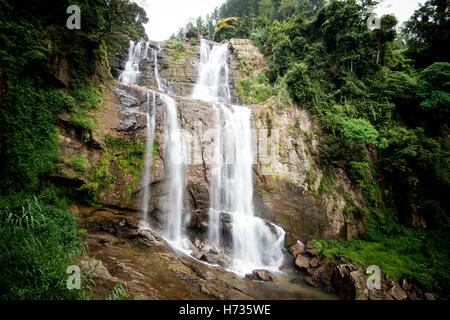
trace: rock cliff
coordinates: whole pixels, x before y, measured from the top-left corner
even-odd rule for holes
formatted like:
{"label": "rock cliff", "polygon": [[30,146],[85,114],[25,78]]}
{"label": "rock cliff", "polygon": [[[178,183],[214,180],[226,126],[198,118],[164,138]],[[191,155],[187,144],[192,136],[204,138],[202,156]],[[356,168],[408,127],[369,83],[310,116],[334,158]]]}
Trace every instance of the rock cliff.
{"label": "rock cliff", "polygon": [[[185,43],[181,45],[171,42],[150,44],[153,49],[140,63],[140,86],[123,84],[112,80],[102,91],[102,106],[93,112],[96,123],[88,138],[78,129],[71,126],[63,113],[59,122],[60,158],[63,163],[68,163],[73,156],[81,153],[89,162],[87,170],[81,174],[66,166],[52,173],[51,178],[60,180],[73,189],[82,192],[97,192],[97,201],[102,205],[124,209],[139,210],[143,189],[141,174],[143,154],[135,151],[128,155],[129,147],[145,143],[146,110],[148,101],[147,92],[142,86],[150,89],[149,95],[156,100],[156,118],[154,160],[151,176],[151,203],[149,207],[150,216],[156,226],[163,222],[165,192],[163,187],[166,180],[164,149],[164,107],[156,87],[154,52],[158,52],[157,67],[162,77],[170,83],[177,105],[180,124],[191,148],[187,179],[186,206],[189,210],[186,216],[191,232],[201,235],[208,221],[206,212],[209,204],[209,176],[213,155],[211,130],[214,113],[209,104],[188,98],[196,81],[200,47]],[[313,238],[328,239],[353,238],[364,233],[364,226],[361,220],[354,216],[351,209],[359,205],[362,193],[351,184],[343,171],[338,172],[335,178],[329,179],[320,168],[315,156],[321,136],[320,127],[306,111],[293,104],[282,105],[273,97],[261,104],[247,106],[253,110],[253,125],[258,146],[258,156],[254,169],[255,190],[254,199],[256,214],[283,227],[287,233],[286,246],[290,246],[298,239],[307,240]],[[230,87],[234,88],[241,77],[251,77],[267,69],[266,61],[250,40],[231,39],[229,49]],[[116,79],[124,67],[127,54],[120,54],[109,58],[111,73]],[[232,102],[241,103],[240,97],[233,93]]]}

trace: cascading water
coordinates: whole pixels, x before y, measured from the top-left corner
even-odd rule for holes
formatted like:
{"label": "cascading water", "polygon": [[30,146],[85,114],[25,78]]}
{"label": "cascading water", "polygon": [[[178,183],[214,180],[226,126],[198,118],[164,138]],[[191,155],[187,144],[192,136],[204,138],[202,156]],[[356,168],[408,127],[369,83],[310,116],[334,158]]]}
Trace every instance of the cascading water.
{"label": "cascading water", "polygon": [[[168,204],[167,221],[165,227],[165,237],[177,248],[182,248],[184,238],[182,233],[183,225],[185,178],[187,153],[185,144],[178,120],[176,101],[171,97],[160,92],[159,96],[163,103],[166,109],[165,120],[165,155],[168,189]],[[154,59],[154,73],[157,84],[159,90],[166,93],[172,93],[169,85],[165,80],[160,77],[158,67],[158,54],[161,49],[156,50],[152,48],[152,52]]]}
{"label": "cascading water", "polygon": [[166,108],[166,114],[165,125],[166,131],[165,135],[166,139],[166,160],[168,179],[169,196],[168,198],[169,204],[165,234],[166,238],[177,248],[181,248],[183,239],[182,234],[182,224],[185,182],[186,151],[182,133],[180,129],[177,117],[177,110],[175,100],[169,96],[161,95],[161,98]]}
{"label": "cascading water", "polygon": [[154,136],[155,124],[156,104],[156,100],[155,93],[152,92],[152,102],[150,108],[150,92],[147,92],[147,99],[146,122],[146,129],[147,139],[144,170],[144,192],[142,202],[142,212],[144,217],[144,221],[148,220],[147,219],[149,202],[150,200],[150,190],[151,192],[150,183],[151,171],[153,164],[153,148]]}
{"label": "cascading water", "polygon": [[[168,203],[167,222],[165,226],[165,237],[176,247],[182,248],[182,231],[183,203],[184,201],[186,152],[185,146],[178,120],[176,103],[174,99],[164,93],[172,93],[170,87],[166,81],[160,77],[158,67],[158,54],[162,48],[156,49],[150,48],[154,59],[154,73],[158,88],[163,93],[159,93],[159,97],[163,103],[166,110],[165,119],[166,169],[167,173]],[[145,160],[145,169],[143,181],[144,187],[141,207],[144,219],[146,222],[150,198],[150,184],[151,170],[153,163],[153,148],[155,124],[156,104],[156,97],[154,92],[151,93],[152,97],[151,109],[150,106],[150,92],[147,92],[146,126],[147,142]],[[137,84],[139,81],[139,64],[142,59],[147,57],[149,47],[148,43],[130,41],[130,45],[125,69],[119,77],[119,81],[128,84]]]}
{"label": "cascading water", "polygon": [[216,45],[212,49],[205,39],[201,39],[201,55],[199,67],[199,76],[192,95],[192,98],[207,101],[220,102],[230,102],[231,97],[228,82],[228,75],[229,71],[228,64],[228,44]]}
{"label": "cascading water", "polygon": [[191,97],[212,102],[215,109],[216,118],[214,160],[214,167],[211,171],[210,188],[209,228],[209,244],[219,250],[223,243],[221,238],[222,220],[231,219],[232,253],[232,261],[230,269],[236,273],[243,274],[250,272],[255,269],[262,268],[276,271],[281,263],[283,258],[282,250],[284,239],[284,231],[279,227],[254,216],[253,199],[253,184],[252,167],[254,156],[251,131],[251,112],[248,108],[240,106],[233,106],[229,108],[224,104],[230,101],[230,90],[228,84],[228,44],[210,46],[203,38],[201,44],[201,57],[198,80]]}
{"label": "cascading water", "polygon": [[[152,102],[150,105],[150,92],[147,90],[146,105],[146,134],[147,138],[143,182],[143,194],[141,202],[141,209],[145,222],[147,219],[151,188],[150,184],[151,170],[153,164],[153,148],[155,124],[156,105],[155,100],[155,95],[152,91]],[[126,62],[125,68],[119,77],[119,81],[126,84],[137,84],[139,81],[140,70],[139,72],[139,65],[142,59],[147,58],[149,43],[130,41],[130,44],[128,52],[128,59]]]}
{"label": "cascading water", "polygon": [[139,64],[143,58],[147,58],[148,44],[142,42],[138,42],[130,41],[130,45],[128,51],[128,59],[126,63],[124,71],[120,75],[118,80],[123,83],[128,84],[138,84],[140,72],[139,69]]}

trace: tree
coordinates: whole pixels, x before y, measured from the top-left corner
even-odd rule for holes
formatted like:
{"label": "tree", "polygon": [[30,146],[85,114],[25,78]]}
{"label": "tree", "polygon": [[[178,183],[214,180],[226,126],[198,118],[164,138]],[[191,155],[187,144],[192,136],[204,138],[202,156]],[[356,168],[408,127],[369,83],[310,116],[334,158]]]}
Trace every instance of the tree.
{"label": "tree", "polygon": [[419,75],[419,85],[417,93],[417,97],[421,99],[420,108],[425,111],[433,114],[435,119],[440,122],[442,121],[448,125],[448,121],[450,110],[450,63],[444,62],[437,62],[424,70]]}
{"label": "tree", "polygon": [[428,66],[435,61],[449,62],[449,57],[447,51],[443,49],[443,45],[450,42],[450,0],[429,0],[417,10],[406,24],[405,31],[407,35],[408,55],[415,60],[418,67],[423,68]]}
{"label": "tree", "polygon": [[273,4],[272,0],[262,0],[259,4],[259,16],[260,16],[271,19],[273,18],[275,10],[274,4]]}
{"label": "tree", "polygon": [[396,36],[396,32],[395,27],[397,25],[398,21],[395,16],[390,15],[386,15],[381,18],[381,25],[380,29],[375,29],[373,32],[374,37],[377,44],[377,53],[376,64],[379,64],[380,60],[383,60],[386,48],[386,43],[393,42]]}
{"label": "tree", "polygon": [[305,12],[308,19],[310,19],[315,16],[320,9],[324,7],[326,0],[300,0],[299,3],[298,8],[300,12]]}
{"label": "tree", "polygon": [[335,69],[339,69],[340,65],[347,65],[349,72],[356,72],[358,67],[362,71],[363,67],[367,69],[365,57],[372,55],[374,51],[373,47],[370,43],[370,31],[367,27],[366,22],[370,15],[368,4],[357,0],[337,1],[333,1],[319,13],[316,24],[323,34],[323,39],[328,51],[334,58]]}
{"label": "tree", "polygon": [[[135,33],[133,34],[129,34],[132,38],[139,37],[148,40],[143,25],[148,22],[148,18],[144,9],[137,4],[130,2],[127,0],[105,0],[106,7],[105,10],[106,12],[105,16],[106,26],[102,35],[108,35],[115,32],[129,31],[127,33]],[[91,8],[82,11],[83,13],[91,11]],[[135,28],[130,28],[130,26],[135,26]]]}
{"label": "tree", "polygon": [[213,37],[214,41],[220,42],[226,39],[229,39],[233,37],[238,29],[240,25],[240,19],[237,17],[229,17],[231,18],[226,18],[219,20],[214,31],[214,35]]}
{"label": "tree", "polygon": [[285,20],[286,17],[288,17],[295,13],[298,8],[298,1],[296,0],[281,0],[279,8],[280,15],[281,14]]}

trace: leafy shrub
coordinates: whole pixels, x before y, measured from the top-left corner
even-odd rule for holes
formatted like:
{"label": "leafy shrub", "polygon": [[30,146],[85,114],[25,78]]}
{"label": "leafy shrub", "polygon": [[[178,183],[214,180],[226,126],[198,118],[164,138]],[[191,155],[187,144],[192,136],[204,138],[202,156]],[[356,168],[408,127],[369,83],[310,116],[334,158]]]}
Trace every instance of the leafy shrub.
{"label": "leafy shrub", "polygon": [[194,46],[198,45],[198,39],[196,38],[192,38],[190,39],[190,43],[193,47]]}
{"label": "leafy shrub", "polygon": [[268,98],[272,96],[273,90],[265,73],[261,73],[257,78],[256,81],[251,81],[253,80],[247,78],[239,79],[237,86],[237,93],[241,98],[244,102],[251,103],[261,103],[265,102]]}
{"label": "leafy shrub", "polygon": [[74,114],[72,116],[71,114],[68,118],[69,121],[76,126],[77,126],[86,130],[92,130],[94,127],[94,121],[91,119],[80,115]]}
{"label": "leafy shrub", "polygon": [[436,232],[427,230],[408,228],[398,223],[396,210],[386,210],[383,215],[370,222],[368,230],[361,240],[353,240],[349,241],[339,240],[320,241],[324,248],[323,255],[329,256],[345,257],[354,263],[364,268],[370,265],[378,265],[383,273],[396,280],[406,279],[419,285],[424,289],[428,291],[436,290],[448,293],[450,289],[450,273],[447,267],[449,263],[450,252],[446,244],[450,240],[448,230]]}
{"label": "leafy shrub", "polygon": [[310,73],[306,64],[302,63],[295,63],[288,71],[286,74],[286,82],[291,91],[291,93],[296,100],[300,102],[305,103],[309,102],[313,100],[315,96],[315,92],[312,81],[310,78]]}
{"label": "leafy shrub", "polygon": [[86,171],[87,167],[87,159],[82,155],[76,155],[72,160],[72,164],[75,171],[81,174],[82,174]]}
{"label": "leafy shrub", "polygon": [[[102,157],[100,161],[93,165],[90,177],[91,181],[82,185],[78,190],[80,199],[82,201],[95,206],[98,199],[101,195],[101,190],[105,188],[112,188],[117,181],[119,177],[111,173],[110,168],[113,162],[115,164],[124,179],[128,175],[132,175],[132,182],[126,187],[127,195],[131,193],[132,189],[139,180],[145,152],[145,144],[139,140],[135,141],[126,141],[122,139],[114,137],[108,134],[105,138],[105,149]],[[154,143],[153,156],[155,159],[155,149],[158,150],[158,145]]]}
{"label": "leafy shrub", "polygon": [[126,291],[123,286],[123,283],[118,283],[120,284],[115,285],[111,292],[106,299],[107,300],[133,300],[133,297],[129,294]]}
{"label": "leafy shrub", "polygon": [[56,89],[35,89],[33,79],[25,77],[20,84],[11,84],[3,98],[0,114],[2,121],[0,129],[1,153],[3,161],[0,167],[0,181],[3,191],[9,190],[13,185],[20,189],[32,190],[37,187],[40,175],[49,171],[58,157],[58,138],[55,126],[58,116],[62,109],[68,107],[69,102],[66,96]]}
{"label": "leafy shrub", "polygon": [[[2,269],[0,276],[0,299],[71,299],[84,298],[84,290],[70,290],[66,288],[67,275],[66,270],[68,266],[73,264],[69,254],[81,254],[82,245],[79,239],[75,218],[70,212],[45,203],[38,199],[30,197],[18,200],[3,199],[0,211],[0,262]],[[10,203],[5,207],[5,203]]]}
{"label": "leafy shrub", "polygon": [[349,138],[357,141],[361,141],[367,144],[377,144],[377,139],[379,135],[378,131],[374,128],[368,120],[364,119],[351,119],[343,122],[343,135],[347,138]]}
{"label": "leafy shrub", "polygon": [[72,90],[71,89],[71,94],[76,100],[80,105],[81,108],[86,109],[91,109],[95,108],[100,104],[101,100],[99,92],[96,88],[91,85],[87,85],[89,86],[81,86],[77,87]]}
{"label": "leafy shrub", "polygon": [[350,161],[348,170],[347,171],[351,180],[361,185],[363,185],[366,180],[367,175],[370,167],[370,163],[368,162]]}

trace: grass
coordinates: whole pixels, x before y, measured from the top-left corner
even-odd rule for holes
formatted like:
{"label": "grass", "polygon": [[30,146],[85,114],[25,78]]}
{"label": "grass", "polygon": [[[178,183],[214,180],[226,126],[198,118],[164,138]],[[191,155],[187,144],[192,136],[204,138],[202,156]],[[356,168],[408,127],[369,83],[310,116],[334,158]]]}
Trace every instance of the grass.
{"label": "grass", "polygon": [[322,254],[326,256],[345,257],[357,265],[365,269],[370,265],[378,265],[383,273],[395,280],[407,279],[420,285],[427,291],[437,291],[448,293],[450,284],[450,273],[448,269],[450,252],[448,246],[450,236],[447,230],[432,231],[419,228],[409,228],[399,224],[393,218],[396,213],[388,211],[382,221],[370,224],[367,232],[362,239],[346,241],[342,240],[322,240],[318,242],[323,246]]}
{"label": "grass", "polygon": [[133,300],[133,297],[129,294],[126,291],[123,286],[124,284],[122,283],[118,283],[120,284],[115,285],[111,292],[106,299],[107,300]]}
{"label": "grass", "polygon": [[19,299],[30,299],[35,300],[50,299],[83,299],[87,297],[85,290],[69,290],[66,286],[67,276],[67,267],[74,264],[69,254],[82,254],[83,246],[76,225],[75,217],[65,208],[67,203],[55,195],[55,189],[44,192],[40,196],[18,195],[0,197],[0,264],[2,268],[0,275],[0,299],[4,300]]}

